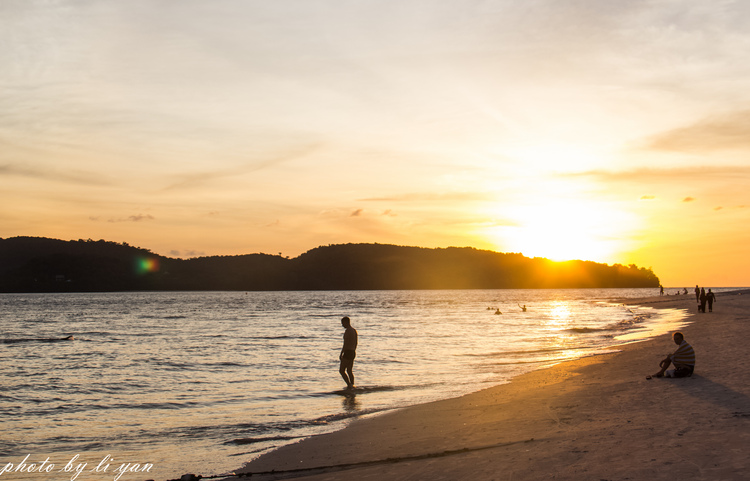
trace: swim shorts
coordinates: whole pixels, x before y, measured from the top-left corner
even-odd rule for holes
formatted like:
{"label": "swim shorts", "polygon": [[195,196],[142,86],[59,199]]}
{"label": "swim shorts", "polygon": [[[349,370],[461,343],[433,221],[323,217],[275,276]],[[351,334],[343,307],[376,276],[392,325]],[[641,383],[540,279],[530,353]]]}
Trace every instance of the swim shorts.
{"label": "swim shorts", "polygon": [[679,378],[688,377],[692,376],[694,369],[695,368],[691,366],[685,367],[680,366],[675,368],[674,370],[669,370],[665,373],[666,377]]}
{"label": "swim shorts", "polygon": [[344,350],[342,355],[342,359],[350,360],[354,360],[356,356],[356,351],[347,349],[348,350]]}

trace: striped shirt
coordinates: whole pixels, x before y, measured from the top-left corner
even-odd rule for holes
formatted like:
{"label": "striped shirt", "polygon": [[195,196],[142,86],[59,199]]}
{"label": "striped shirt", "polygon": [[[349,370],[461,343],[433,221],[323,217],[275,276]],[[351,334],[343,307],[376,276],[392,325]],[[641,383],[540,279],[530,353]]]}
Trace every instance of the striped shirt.
{"label": "striped shirt", "polygon": [[695,366],[695,352],[690,344],[683,340],[676,351],[672,354],[672,361],[676,364],[682,364],[691,366]]}

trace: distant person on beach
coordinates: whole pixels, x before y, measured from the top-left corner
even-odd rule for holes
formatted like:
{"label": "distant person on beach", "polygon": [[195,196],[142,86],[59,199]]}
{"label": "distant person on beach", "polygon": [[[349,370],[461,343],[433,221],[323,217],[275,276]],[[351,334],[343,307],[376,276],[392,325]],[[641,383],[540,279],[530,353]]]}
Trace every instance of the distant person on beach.
{"label": "distant person on beach", "polygon": [[707,301],[705,289],[701,288],[699,297],[700,301],[700,306],[699,310],[704,313],[706,312],[706,301]]}
{"label": "distant person on beach", "polygon": [[683,294],[686,295],[688,294],[688,292],[686,288],[683,288]]}
{"label": "distant person on beach", "polygon": [[695,288],[696,302],[699,302],[700,290],[698,285],[697,284]]}
{"label": "distant person on beach", "polygon": [[664,294],[664,290],[663,286],[660,286],[660,296],[663,296]]}
{"label": "distant person on beach", "polygon": [[357,332],[351,325],[350,318],[345,316],[341,320],[341,325],[345,328],[343,346],[339,357],[340,361],[340,367],[339,371],[342,377],[345,381],[348,389],[354,388],[353,362],[356,356],[356,350],[358,342],[358,336]]}
{"label": "distant person on beach", "polygon": [[711,291],[710,287],[706,295],[706,299],[708,306],[709,312],[712,312],[712,308],[713,304],[716,299],[715,294]]}
{"label": "distant person on beach", "polygon": [[519,307],[523,310],[521,311],[526,312],[527,310],[525,303],[522,307],[519,303]]}
{"label": "distant person on beach", "polygon": [[[668,354],[666,358],[660,362],[661,370],[652,377],[666,377],[679,378],[692,376],[695,364],[695,353],[691,345],[686,342],[681,332],[675,332],[673,335],[673,340],[679,347],[674,353]],[[671,365],[675,367],[671,370],[667,370]],[[647,376],[648,380],[653,376]]]}

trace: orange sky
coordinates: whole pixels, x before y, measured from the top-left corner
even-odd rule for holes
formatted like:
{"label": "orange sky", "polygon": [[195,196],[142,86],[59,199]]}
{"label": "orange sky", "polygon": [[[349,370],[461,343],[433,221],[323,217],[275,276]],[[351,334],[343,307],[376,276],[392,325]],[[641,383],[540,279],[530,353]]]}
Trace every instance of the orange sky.
{"label": "orange sky", "polygon": [[162,2],[101,0],[96,2],[7,0],[0,7],[0,235],[122,241],[168,256],[269,253],[294,256],[322,244],[372,242],[431,247],[467,246],[560,259],[575,258],[652,267],[665,286],[750,286],[749,225],[750,119],[749,5],[742,2],[501,1],[403,0],[245,2],[236,0]]}

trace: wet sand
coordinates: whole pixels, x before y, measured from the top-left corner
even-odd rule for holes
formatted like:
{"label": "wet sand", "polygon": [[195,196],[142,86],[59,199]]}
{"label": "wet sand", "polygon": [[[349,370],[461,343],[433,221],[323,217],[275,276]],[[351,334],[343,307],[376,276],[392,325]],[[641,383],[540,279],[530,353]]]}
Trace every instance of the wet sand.
{"label": "wet sand", "polygon": [[[410,407],[368,419],[359,419],[341,431],[310,438],[267,454],[247,464],[240,472],[253,473],[252,479],[361,480],[654,480],[692,479],[729,480],[750,479],[750,372],[746,358],[748,350],[745,339],[750,331],[750,292],[719,295],[713,313],[698,313],[693,295],[659,297],[626,301],[630,304],[689,310],[692,323],[681,331],[696,350],[696,371],[690,379],[645,379],[658,370],[658,361],[677,348],[668,334],[652,340],[623,346],[621,352],[572,361],[516,377],[509,383],[457,398]],[[276,470],[276,474],[257,474]]]}

